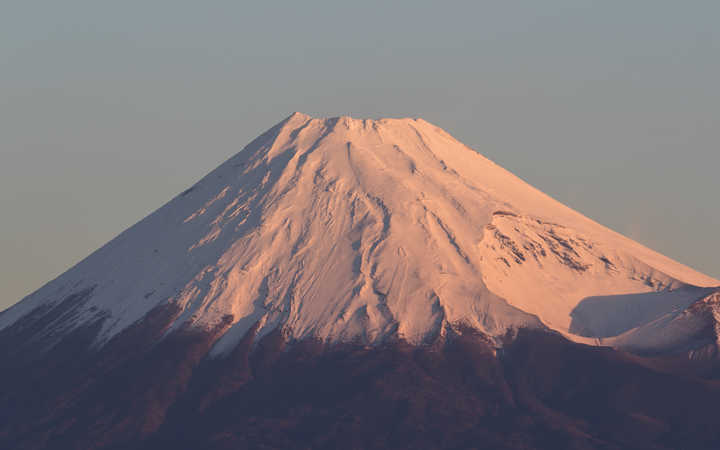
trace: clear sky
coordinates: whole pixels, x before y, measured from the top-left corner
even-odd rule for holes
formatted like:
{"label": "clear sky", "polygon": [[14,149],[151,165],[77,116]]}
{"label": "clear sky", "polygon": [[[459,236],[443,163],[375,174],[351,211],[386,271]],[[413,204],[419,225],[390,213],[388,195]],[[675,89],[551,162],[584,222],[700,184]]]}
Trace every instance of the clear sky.
{"label": "clear sky", "polygon": [[194,182],[275,123],[296,110],[316,116],[423,117],[551,195],[600,222],[703,272],[720,278],[720,4],[717,0],[529,1],[262,1],[6,1],[0,5],[0,310],[56,276]]}

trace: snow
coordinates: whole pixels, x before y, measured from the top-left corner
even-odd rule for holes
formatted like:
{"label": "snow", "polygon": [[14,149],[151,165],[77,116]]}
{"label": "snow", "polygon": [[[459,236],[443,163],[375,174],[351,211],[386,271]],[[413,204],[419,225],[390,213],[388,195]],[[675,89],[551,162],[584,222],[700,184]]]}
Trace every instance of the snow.
{"label": "snow", "polygon": [[[720,348],[720,290],[716,289],[712,290],[703,289],[696,292],[690,299],[694,300],[691,304],[667,309],[663,314],[659,314],[651,320],[646,321],[615,336],[600,340],[600,344],[617,347],[636,352],[663,353],[692,350],[702,350],[703,345],[714,347],[716,351]],[[706,294],[698,297],[698,294]]]}
{"label": "snow", "polygon": [[422,119],[359,120],[346,117],[318,119],[297,112],[275,126],[193,186],[0,316],[0,330],[38,306],[56,302],[81,289],[94,287],[93,294],[74,324],[105,316],[99,344],[145,316],[154,307],[171,301],[183,309],[173,326],[213,327],[230,313],[233,324],[214,350],[225,353],[257,322],[260,335],[281,326],[290,339],[314,337],[333,342],[350,340],[375,345],[395,333],[411,342],[422,343],[462,323],[497,337],[514,327],[547,325],[572,337],[573,310],[586,298],[658,292],[682,296],[684,286],[718,286],[720,282],[664,257],[596,223],[556,201]]}

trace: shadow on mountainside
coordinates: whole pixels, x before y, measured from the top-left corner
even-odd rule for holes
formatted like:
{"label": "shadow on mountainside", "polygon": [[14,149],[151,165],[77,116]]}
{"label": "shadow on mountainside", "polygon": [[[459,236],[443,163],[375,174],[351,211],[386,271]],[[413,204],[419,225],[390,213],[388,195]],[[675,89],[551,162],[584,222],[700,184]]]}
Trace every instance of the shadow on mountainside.
{"label": "shadow on mountainside", "polygon": [[697,449],[720,448],[720,420],[715,413],[720,400],[720,386],[711,381],[662,373],[638,363],[643,359],[607,348],[571,343],[558,334],[540,330],[522,329],[499,350],[487,337],[471,330],[437,339],[431,345],[413,346],[398,339],[374,348],[353,344],[329,345],[313,340],[287,342],[279,330],[256,340],[254,327],[226,357],[207,358],[210,347],[230,324],[230,318],[218,330],[180,329],[160,338],[180,311],[172,304],[160,308],[117,336],[98,352],[90,346],[98,330],[88,328],[63,339],[49,352],[36,359],[16,358],[13,348],[26,349],[22,334],[33,318],[0,333],[5,345],[0,353],[0,420],[0,448],[27,449],[153,449],[203,448],[208,449],[263,448],[332,449],[440,448],[545,449]]}
{"label": "shadow on mountainside", "polygon": [[687,286],[678,289],[646,293],[588,297],[582,300],[571,312],[572,319],[569,331],[580,336],[602,338],[613,337],[632,329],[649,323],[669,313],[682,311],[693,303],[716,290],[718,288],[704,288],[692,286]]}

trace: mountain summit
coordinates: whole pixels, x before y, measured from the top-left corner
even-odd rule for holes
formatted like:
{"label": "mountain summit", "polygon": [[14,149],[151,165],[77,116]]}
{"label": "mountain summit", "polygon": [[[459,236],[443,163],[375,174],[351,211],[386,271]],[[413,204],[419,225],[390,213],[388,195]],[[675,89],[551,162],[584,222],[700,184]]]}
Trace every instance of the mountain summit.
{"label": "mountain summit", "polygon": [[[175,306],[171,330],[185,325],[207,329],[230,325],[215,347],[220,352],[231,349],[253,326],[259,337],[280,328],[290,340],[313,338],[334,342],[358,342],[374,345],[395,337],[416,344],[427,343],[462,326],[500,337],[513,328],[546,326],[572,337],[609,338],[636,327],[669,308],[686,307],[713,291],[698,287],[719,286],[720,282],[696,272],[611,231],[554,200],[461,143],[441,129],[421,119],[360,120],[347,117],[317,119],[295,112],[163,207],[0,316],[0,330],[39,308],[50,309],[66,298],[76,298],[72,308],[52,320],[45,331],[57,337],[89,323],[101,323],[96,344],[102,344],[161,305]],[[638,293],[654,312],[637,311],[630,295]],[[607,310],[621,295],[626,296],[620,314]]]}
{"label": "mountain summit", "polygon": [[348,117],[317,119],[295,112],[195,184],[69,270],[0,315],[0,447],[17,449],[350,448],[636,449],[720,448],[720,421],[715,413],[720,400],[720,281],[694,271],[600,225],[556,201],[422,119],[359,120]]}

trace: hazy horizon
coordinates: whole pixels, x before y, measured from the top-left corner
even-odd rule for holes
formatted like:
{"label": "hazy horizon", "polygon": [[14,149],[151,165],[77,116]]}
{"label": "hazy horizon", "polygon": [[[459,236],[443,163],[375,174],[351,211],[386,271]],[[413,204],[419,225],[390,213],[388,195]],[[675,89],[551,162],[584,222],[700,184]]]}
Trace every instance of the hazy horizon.
{"label": "hazy horizon", "polygon": [[411,7],[372,1],[348,7],[327,1],[285,5],[171,2],[107,4],[71,1],[62,4],[13,2],[0,20],[0,115],[0,206],[3,216],[0,238],[0,309],[4,309],[58,275],[189,186],[271,126],[296,110],[316,117],[423,117],[551,196],[599,222],[666,255],[716,278],[720,277],[720,242],[714,234],[720,224],[720,210],[717,206],[720,129],[720,34],[715,23],[720,5],[712,2],[632,2],[562,1],[444,5],[414,1]]}

